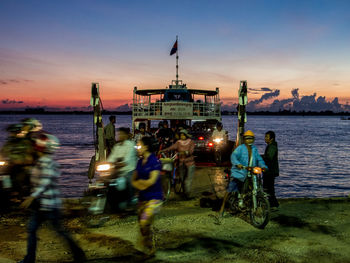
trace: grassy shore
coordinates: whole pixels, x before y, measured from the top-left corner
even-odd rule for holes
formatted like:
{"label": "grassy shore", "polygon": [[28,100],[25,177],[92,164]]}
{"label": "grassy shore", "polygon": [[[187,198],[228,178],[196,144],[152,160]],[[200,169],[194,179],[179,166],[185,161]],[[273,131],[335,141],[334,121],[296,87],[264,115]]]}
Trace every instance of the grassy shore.
{"label": "grassy shore", "polygon": [[[157,247],[156,257],[146,262],[277,262],[342,262],[350,262],[350,198],[304,199],[286,199],[280,200],[281,204],[279,211],[272,213],[270,222],[264,230],[259,230],[250,225],[249,220],[243,215],[234,216],[227,214],[222,220],[220,225],[215,224],[215,212],[208,208],[200,208],[199,203],[199,198],[189,201],[174,200],[164,205],[155,222],[155,228]],[[70,217],[66,217],[64,221],[66,226],[85,251],[90,262],[140,262],[144,261],[134,246],[138,233],[137,220],[136,215],[127,215],[115,214],[100,216],[83,215],[75,216],[70,212]],[[20,213],[13,213],[0,217],[0,263],[19,261],[25,255],[26,245],[26,230],[27,216]],[[69,252],[45,223],[39,231],[39,239],[37,254],[37,262],[68,262],[71,258]],[[79,207],[78,201],[69,201],[68,208]],[[103,217],[101,225],[95,224]]]}

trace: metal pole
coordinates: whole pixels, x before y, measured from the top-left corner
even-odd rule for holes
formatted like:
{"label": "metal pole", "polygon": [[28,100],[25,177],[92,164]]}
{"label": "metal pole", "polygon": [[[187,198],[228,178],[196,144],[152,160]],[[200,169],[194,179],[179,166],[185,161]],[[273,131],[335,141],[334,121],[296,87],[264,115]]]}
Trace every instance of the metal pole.
{"label": "metal pole", "polygon": [[237,135],[236,139],[235,148],[239,146],[243,142],[244,126],[245,122],[247,122],[246,107],[248,101],[247,94],[247,81],[240,81],[240,86],[238,94],[239,103],[238,104],[238,122]]}

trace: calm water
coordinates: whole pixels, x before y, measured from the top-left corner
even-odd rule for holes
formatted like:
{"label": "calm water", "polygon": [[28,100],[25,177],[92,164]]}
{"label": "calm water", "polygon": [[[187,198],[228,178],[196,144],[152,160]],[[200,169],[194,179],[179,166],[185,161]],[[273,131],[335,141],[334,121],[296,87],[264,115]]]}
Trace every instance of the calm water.
{"label": "calm water", "polygon": [[[338,117],[268,116],[248,116],[247,128],[253,130],[256,135],[256,145],[262,154],[265,148],[264,133],[268,130],[274,130],[279,144],[280,175],[276,183],[276,192],[279,197],[315,197],[342,196],[350,194],[350,178],[349,174],[350,168],[350,121],[343,121]],[[61,178],[62,192],[65,197],[76,197],[81,196],[89,181],[86,176],[91,156],[94,154],[93,141],[93,127],[92,116],[82,115],[38,115],[33,117],[38,119],[44,124],[44,129],[58,136],[62,145],[56,155],[56,159],[60,163],[62,172]],[[4,129],[7,125],[29,116],[21,115],[0,115],[0,145],[4,143],[7,135]],[[234,140],[236,129],[236,116],[223,116],[224,128],[229,131],[230,138]],[[131,116],[117,116],[117,127],[124,126],[131,127]],[[108,116],[105,116],[104,123],[108,123]]]}

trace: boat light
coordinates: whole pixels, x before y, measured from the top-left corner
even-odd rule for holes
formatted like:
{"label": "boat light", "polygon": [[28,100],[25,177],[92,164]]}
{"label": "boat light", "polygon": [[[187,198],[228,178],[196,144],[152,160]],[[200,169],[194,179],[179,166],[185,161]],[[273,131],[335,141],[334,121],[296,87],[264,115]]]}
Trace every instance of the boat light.
{"label": "boat light", "polygon": [[3,166],[7,163],[5,161],[0,161],[0,166]]}
{"label": "boat light", "polygon": [[205,137],[201,136],[197,139],[202,140],[204,140],[204,138]]}
{"label": "boat light", "polygon": [[208,147],[213,147],[214,144],[211,142],[209,142],[208,145]]}

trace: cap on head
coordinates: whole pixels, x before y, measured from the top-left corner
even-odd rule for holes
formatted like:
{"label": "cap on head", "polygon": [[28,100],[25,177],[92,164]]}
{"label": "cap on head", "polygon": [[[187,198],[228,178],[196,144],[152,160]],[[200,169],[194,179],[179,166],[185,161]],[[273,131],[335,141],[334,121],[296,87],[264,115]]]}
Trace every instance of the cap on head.
{"label": "cap on head", "polygon": [[255,137],[254,133],[250,130],[248,130],[244,133],[243,137],[253,137],[254,138]]}
{"label": "cap on head", "polygon": [[191,136],[186,129],[181,129],[180,132],[180,134],[183,134],[188,138],[192,137]]}
{"label": "cap on head", "polygon": [[30,126],[30,130],[39,131],[42,129],[42,125],[40,121],[34,118],[26,118],[21,121],[24,127],[25,126]]}

